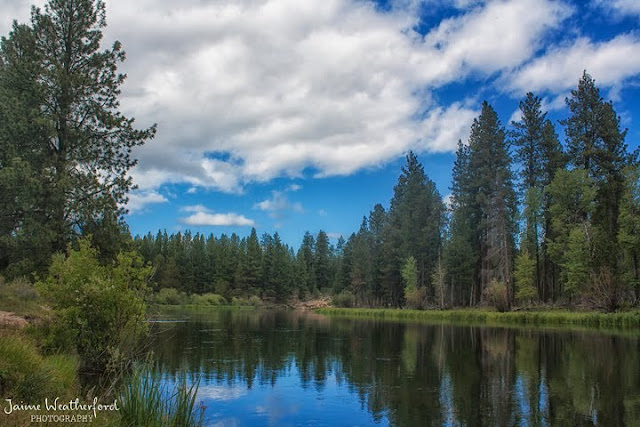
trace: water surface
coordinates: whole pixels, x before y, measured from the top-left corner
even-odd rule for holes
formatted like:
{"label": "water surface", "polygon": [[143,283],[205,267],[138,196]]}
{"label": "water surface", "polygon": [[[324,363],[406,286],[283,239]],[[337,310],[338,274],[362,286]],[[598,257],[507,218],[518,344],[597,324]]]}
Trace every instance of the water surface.
{"label": "water surface", "polygon": [[169,382],[180,368],[201,381],[197,400],[206,406],[205,425],[236,426],[277,425],[347,426],[362,425],[503,425],[507,426],[584,425],[640,425],[640,342],[638,337],[586,331],[537,330],[330,318],[307,312],[234,310],[200,310],[161,316],[154,325],[156,339],[153,350]]}

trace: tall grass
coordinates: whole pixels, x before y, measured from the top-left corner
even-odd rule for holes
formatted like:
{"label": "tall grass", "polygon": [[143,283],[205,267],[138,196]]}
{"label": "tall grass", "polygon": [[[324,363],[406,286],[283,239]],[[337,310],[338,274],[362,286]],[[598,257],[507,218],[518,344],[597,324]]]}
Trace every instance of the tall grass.
{"label": "tall grass", "polygon": [[179,376],[178,382],[172,390],[163,382],[159,371],[146,365],[137,365],[130,376],[125,379],[120,395],[120,401],[121,405],[120,414],[122,426],[149,427],[194,427],[203,425],[204,411],[202,407],[196,408],[196,399],[199,381],[195,382],[189,386],[185,374]]}
{"label": "tall grass", "polygon": [[640,328],[640,310],[626,312],[612,313],[558,311],[525,311],[500,313],[486,309],[432,310],[378,309],[368,309],[322,308],[315,311],[321,314],[354,317],[367,317],[391,319],[402,319],[482,323],[480,324],[509,325],[549,325],[560,326],[569,325],[614,328]]}
{"label": "tall grass", "polygon": [[57,396],[64,397],[71,397],[78,388],[77,370],[78,362],[75,356],[61,354],[42,356],[33,339],[18,331],[0,330],[0,396],[34,402],[38,401],[45,397]]}

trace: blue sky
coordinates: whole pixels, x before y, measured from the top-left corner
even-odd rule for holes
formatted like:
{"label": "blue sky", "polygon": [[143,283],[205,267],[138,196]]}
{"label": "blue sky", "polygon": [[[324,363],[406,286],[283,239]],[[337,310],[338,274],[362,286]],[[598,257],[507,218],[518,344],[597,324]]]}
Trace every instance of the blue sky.
{"label": "blue sky", "polygon": [[[131,195],[127,220],[134,235],[158,230],[248,234],[252,225],[261,233],[278,231],[286,242],[297,246],[305,230],[348,236],[378,201],[387,207],[406,152],[414,149],[443,196],[449,195],[451,168],[458,139],[466,140],[484,98],[496,109],[505,126],[516,116],[518,101],[530,90],[542,97],[553,121],[566,117],[565,99],[585,68],[595,79],[605,99],[611,99],[628,132],[627,143],[633,150],[640,139],[640,0],[492,0],[390,0],[374,2],[361,0],[184,0],[107,0],[106,44],[119,39],[127,52],[127,60],[120,68],[129,75],[122,92],[121,110],[141,127],[158,123],[158,137],[135,152],[140,164],[131,173],[139,189]],[[0,31],[6,35],[13,17],[26,22],[32,0],[6,0],[0,3]]]}

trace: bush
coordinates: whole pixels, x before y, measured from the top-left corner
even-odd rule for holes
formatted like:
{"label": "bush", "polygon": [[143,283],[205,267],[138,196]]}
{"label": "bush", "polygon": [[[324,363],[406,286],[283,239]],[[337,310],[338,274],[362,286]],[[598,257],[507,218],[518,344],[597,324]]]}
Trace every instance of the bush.
{"label": "bush", "polygon": [[36,284],[52,306],[56,321],[51,326],[49,341],[51,347],[63,349],[76,349],[85,370],[104,372],[109,368],[117,368],[133,358],[140,338],[146,336],[144,293],[151,273],[151,267],[145,266],[140,256],[133,252],[120,253],[112,265],[101,265],[98,259],[96,250],[91,247],[88,239],[83,239],[78,242],[79,250],[70,250],[67,257],[59,254],[54,257],[47,280]]}
{"label": "bush", "polygon": [[207,293],[202,295],[195,294],[191,295],[191,304],[197,305],[208,306],[218,306],[227,304],[225,298],[219,295],[212,293]]}
{"label": "bush", "polygon": [[497,311],[502,312],[508,311],[509,307],[509,304],[507,296],[507,289],[505,284],[494,279],[489,283],[489,284],[484,291],[484,297],[486,302],[491,306],[495,307]]}
{"label": "bush", "polygon": [[189,297],[183,292],[181,292],[174,288],[163,288],[156,294],[154,299],[156,304],[165,305],[186,305],[189,301]]}
{"label": "bush", "polygon": [[419,288],[415,288],[404,291],[406,292],[405,298],[406,300],[406,306],[411,309],[417,309],[421,310],[425,308],[426,304],[426,289],[423,287]]}
{"label": "bush", "polygon": [[70,396],[77,387],[77,360],[71,355],[53,355],[45,358],[40,354],[35,344],[24,336],[14,334],[8,335],[3,334],[0,338],[0,395],[27,402],[38,402],[45,397],[58,396]]}
{"label": "bush", "polygon": [[332,305],[339,307],[349,308],[355,306],[355,296],[351,292],[347,290],[343,290],[342,292],[333,296],[332,301]]}

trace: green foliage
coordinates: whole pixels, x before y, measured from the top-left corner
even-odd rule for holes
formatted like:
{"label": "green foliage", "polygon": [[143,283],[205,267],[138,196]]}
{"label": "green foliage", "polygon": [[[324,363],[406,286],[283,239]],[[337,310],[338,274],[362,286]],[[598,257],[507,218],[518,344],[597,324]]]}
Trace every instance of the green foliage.
{"label": "green foliage", "polygon": [[153,296],[153,300],[156,304],[163,305],[184,305],[189,303],[189,297],[183,292],[181,292],[174,288],[163,288]]}
{"label": "green foliage", "polygon": [[207,293],[201,295],[195,294],[191,295],[190,300],[190,304],[196,305],[211,306],[218,306],[226,304],[226,299],[222,296],[217,294],[211,293]]}
{"label": "green foliage", "polygon": [[640,301],[640,169],[637,165],[627,167],[625,171],[625,184],[620,206],[618,239],[623,250],[622,268],[623,272],[623,277],[633,290],[636,301]]}
{"label": "green foliage", "polygon": [[338,307],[349,308],[355,306],[355,297],[349,290],[344,290],[338,294],[335,294],[332,299],[332,305]]}
{"label": "green foliage", "polygon": [[196,399],[199,386],[199,380],[189,385],[185,373],[178,374],[178,380],[173,389],[163,383],[159,370],[150,368],[144,365],[137,365],[125,380],[120,393],[120,425],[125,426],[154,427],[195,427],[203,425],[204,410],[202,406],[196,407]]}
{"label": "green foliage", "polygon": [[425,308],[427,303],[427,295],[426,288],[422,287],[423,288],[414,288],[409,290],[405,290],[405,298],[406,306],[410,309],[416,309],[420,310]]}
{"label": "green foliage", "polygon": [[51,345],[64,349],[75,349],[81,358],[84,369],[102,372],[110,368],[118,369],[117,365],[130,359],[135,351],[138,340],[146,335],[144,294],[152,268],[144,265],[140,257],[132,252],[121,252],[114,263],[106,265],[99,264],[97,251],[91,247],[88,239],[80,239],[77,250],[70,249],[68,256],[56,255],[50,268],[50,273],[46,280],[37,284],[43,295],[51,305],[55,318],[51,333]]}
{"label": "green foliage", "polygon": [[421,309],[425,307],[427,294],[425,287],[418,288],[418,270],[415,259],[411,255],[405,262],[401,270],[401,274],[405,285],[404,290],[405,299],[407,307],[414,309]]}
{"label": "green foliage", "polygon": [[591,265],[590,247],[587,234],[584,227],[576,226],[570,230],[568,240],[568,245],[564,260],[561,264],[566,270],[566,280],[565,291],[569,297],[584,295],[589,288],[590,277],[592,272]]}
{"label": "green foliage", "polygon": [[592,262],[591,237],[593,233],[590,220],[594,211],[594,201],[596,193],[592,180],[584,169],[577,169],[570,171],[564,170],[558,171],[548,190],[553,200],[549,210],[551,216],[554,232],[553,239],[548,241],[548,251],[553,262],[562,267],[562,281],[564,289],[568,296],[576,296],[585,291],[591,272],[590,267]]}
{"label": "green foliage", "polygon": [[536,285],[536,264],[534,259],[530,256],[529,252],[525,250],[518,255],[515,262],[514,274],[516,294],[515,295],[517,301],[521,303],[530,303],[536,299],[538,295]]}
{"label": "green foliage", "polygon": [[441,251],[445,209],[441,196],[434,183],[426,174],[415,153],[409,152],[406,157],[406,162],[402,169],[391,200],[389,211],[384,223],[382,252],[381,259],[382,267],[377,267],[385,272],[385,285],[390,304],[399,305],[403,294],[403,283],[393,283],[401,280],[403,264],[407,258],[413,257],[417,270],[416,287],[431,288],[431,277]]}
{"label": "green foliage", "polygon": [[485,309],[441,310],[411,310],[389,309],[371,309],[321,308],[316,310],[319,314],[353,317],[367,317],[391,319],[402,319],[472,323],[492,325],[540,325],[575,326],[601,328],[622,328],[634,330],[640,327],[640,310],[613,313],[556,311],[531,311],[501,312]]}
{"label": "green foliage", "polygon": [[483,293],[483,296],[486,303],[493,307],[495,307],[498,312],[506,312],[509,308],[509,304],[507,291],[506,286],[504,283],[494,279],[489,284],[485,289]]}
{"label": "green foliage", "polygon": [[410,255],[406,260],[402,268],[401,273],[405,286],[405,292],[414,290],[417,288],[418,280],[418,271],[416,261],[414,257]]}
{"label": "green foliage", "polygon": [[65,250],[66,246],[78,232],[94,235],[94,243],[105,256],[116,255],[122,232],[121,216],[125,211],[122,206],[133,183],[128,171],[136,164],[131,151],[155,135],[155,126],[142,130],[133,128],[134,119],[125,117],[118,111],[121,88],[126,76],[117,72],[117,67],[126,58],[121,46],[117,41],[108,49],[101,48],[102,32],[106,25],[105,5],[102,1],[88,0],[66,1],[50,0],[43,9],[32,8],[31,23],[24,25],[15,22],[11,32],[0,44],[0,91],[2,98],[0,109],[0,185],[8,184],[7,193],[2,189],[3,199],[12,201],[3,205],[0,214],[0,269],[7,269],[11,276],[45,271],[52,253]]}
{"label": "green foliage", "polygon": [[24,336],[6,331],[0,331],[0,395],[35,403],[41,401],[44,397],[59,396],[69,396],[78,388],[77,379],[77,361],[75,357],[68,355],[54,355],[43,357],[32,340]]}

